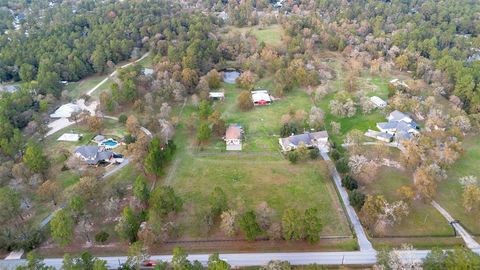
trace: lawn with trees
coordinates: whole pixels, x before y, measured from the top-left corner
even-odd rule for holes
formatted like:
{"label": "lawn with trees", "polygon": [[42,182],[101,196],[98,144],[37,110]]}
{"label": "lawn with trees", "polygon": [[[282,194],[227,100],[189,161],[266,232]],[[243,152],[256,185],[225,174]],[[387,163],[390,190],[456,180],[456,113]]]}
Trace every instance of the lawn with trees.
{"label": "lawn with trees", "polygon": [[[480,205],[477,196],[475,196],[476,200],[473,200],[471,209],[466,208],[464,201],[465,185],[460,184],[463,177],[474,176],[478,180],[480,173],[480,169],[478,165],[478,160],[480,160],[480,138],[476,137],[469,137],[465,139],[463,146],[465,152],[459,160],[452,168],[448,170],[448,178],[441,181],[438,185],[438,192],[435,199],[446,209],[451,213],[454,218],[459,220],[469,231],[477,235],[480,234],[480,225],[478,221],[478,217],[480,209]],[[479,182],[473,183],[473,184],[478,186]]]}

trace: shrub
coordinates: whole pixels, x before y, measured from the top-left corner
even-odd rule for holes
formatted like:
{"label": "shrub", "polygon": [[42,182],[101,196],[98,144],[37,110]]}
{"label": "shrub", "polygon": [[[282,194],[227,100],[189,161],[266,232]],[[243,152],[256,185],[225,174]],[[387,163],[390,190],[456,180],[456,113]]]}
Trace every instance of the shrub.
{"label": "shrub", "polygon": [[342,186],[344,186],[347,190],[351,191],[357,189],[358,187],[358,182],[349,175],[346,175],[346,176],[342,178]]}
{"label": "shrub", "polygon": [[95,241],[99,243],[105,243],[108,239],[110,235],[106,232],[105,231],[101,231],[95,235]]}
{"label": "shrub", "polygon": [[280,132],[280,136],[283,137],[287,137],[292,135],[293,134],[297,134],[298,132],[298,128],[296,124],[292,123],[285,123],[281,128]]}
{"label": "shrub", "polygon": [[318,158],[320,153],[318,148],[315,147],[315,148],[310,149],[309,152],[309,156],[311,160],[316,159]]}
{"label": "shrub", "polygon": [[332,149],[332,151],[330,153],[331,158],[335,161],[339,160],[342,156],[340,152],[336,149]]}
{"label": "shrub", "polygon": [[348,165],[348,161],[344,158],[341,158],[335,162],[335,166],[336,166],[338,172],[343,174],[347,173],[349,169]]}
{"label": "shrub", "polygon": [[251,95],[250,91],[245,91],[245,90],[241,92],[237,98],[237,102],[240,109],[240,110],[245,111],[247,111],[253,108],[254,107],[253,102],[251,98]]}
{"label": "shrub", "polygon": [[118,118],[118,121],[123,124],[125,124],[128,118],[125,114],[121,114]]}
{"label": "shrub", "polygon": [[292,151],[287,154],[287,156],[288,160],[292,163],[294,164],[298,162],[298,153],[296,151]]}
{"label": "shrub", "polygon": [[130,144],[135,142],[136,140],[136,139],[133,135],[129,134],[128,134],[124,137],[124,141],[126,144]]}
{"label": "shrub", "polygon": [[332,141],[331,143],[331,147],[332,149],[336,149],[337,147],[337,145],[335,141]]}
{"label": "shrub", "polygon": [[365,202],[366,197],[365,194],[364,194],[357,190],[353,190],[348,193],[349,195],[350,205],[356,209],[358,212],[362,208]]}

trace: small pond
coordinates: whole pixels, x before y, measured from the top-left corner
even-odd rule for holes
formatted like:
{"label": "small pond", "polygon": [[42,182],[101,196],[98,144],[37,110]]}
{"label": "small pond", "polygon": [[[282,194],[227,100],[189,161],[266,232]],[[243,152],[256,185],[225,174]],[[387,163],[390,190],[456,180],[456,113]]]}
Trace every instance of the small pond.
{"label": "small pond", "polygon": [[240,76],[241,72],[237,70],[233,70],[227,70],[223,71],[223,81],[226,83],[231,84],[235,84],[236,82],[236,78],[238,78]]}

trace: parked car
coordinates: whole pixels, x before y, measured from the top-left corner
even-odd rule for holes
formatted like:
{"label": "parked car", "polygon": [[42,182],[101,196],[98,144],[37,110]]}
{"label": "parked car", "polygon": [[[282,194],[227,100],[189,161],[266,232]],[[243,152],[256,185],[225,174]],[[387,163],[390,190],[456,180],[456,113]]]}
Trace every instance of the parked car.
{"label": "parked car", "polygon": [[142,266],[147,267],[153,267],[157,265],[157,262],[153,260],[146,260],[142,262]]}

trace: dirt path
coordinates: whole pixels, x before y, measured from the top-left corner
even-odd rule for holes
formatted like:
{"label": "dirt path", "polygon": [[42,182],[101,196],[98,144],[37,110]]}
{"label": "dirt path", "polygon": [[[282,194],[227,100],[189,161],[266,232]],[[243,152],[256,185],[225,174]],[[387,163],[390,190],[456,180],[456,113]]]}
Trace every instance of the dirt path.
{"label": "dirt path", "polygon": [[[117,73],[118,69],[117,69],[114,71],[103,80],[87,92],[86,95],[91,96],[93,92],[94,92],[110,78],[115,76]],[[146,54],[145,54],[140,58],[139,59],[121,66],[120,69],[123,68],[127,67],[135,63],[137,63],[148,57],[149,53],[148,51]]]}

